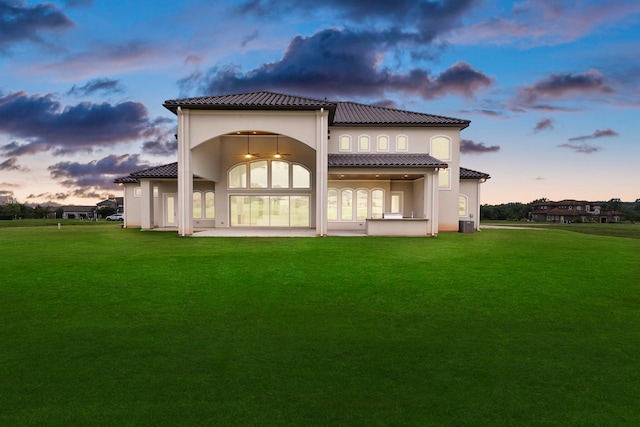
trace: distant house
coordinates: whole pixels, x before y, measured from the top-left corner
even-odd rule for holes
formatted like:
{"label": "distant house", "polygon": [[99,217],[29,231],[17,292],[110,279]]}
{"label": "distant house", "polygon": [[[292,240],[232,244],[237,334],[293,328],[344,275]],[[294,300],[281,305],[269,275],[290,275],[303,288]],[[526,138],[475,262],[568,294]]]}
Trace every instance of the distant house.
{"label": "distant house", "polygon": [[62,219],[94,219],[96,214],[96,206],[62,206]]}
{"label": "distant house", "polygon": [[529,219],[534,222],[557,222],[562,223],[583,222],[599,222],[603,223],[624,221],[624,213],[616,211],[602,211],[602,202],[592,202],[581,200],[566,199],[559,201],[553,201],[537,202],[532,205],[532,210],[529,214]]}
{"label": "distant house", "polygon": [[110,197],[100,202],[96,205],[98,209],[109,208],[114,209],[117,213],[121,213],[125,210],[123,209],[124,203],[124,197],[116,197],[110,196]]}
{"label": "distant house", "polygon": [[125,227],[175,229],[182,237],[206,228],[251,227],[301,228],[314,229],[318,237],[345,230],[360,230],[368,234],[434,236],[443,231],[458,231],[460,222],[472,223],[473,228],[479,228],[480,204],[480,185],[489,178],[488,174],[463,168],[460,164],[460,132],[471,124],[467,120],[348,102],[334,102],[268,92],[253,92],[227,95],[171,100],[165,101],[164,106],[177,116],[178,162],[134,172],[114,181],[124,186]]}

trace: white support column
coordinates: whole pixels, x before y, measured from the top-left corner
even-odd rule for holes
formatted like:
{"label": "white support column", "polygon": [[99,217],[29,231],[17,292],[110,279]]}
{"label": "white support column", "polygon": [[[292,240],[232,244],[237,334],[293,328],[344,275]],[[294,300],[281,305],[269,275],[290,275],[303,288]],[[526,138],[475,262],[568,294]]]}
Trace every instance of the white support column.
{"label": "white support column", "polygon": [[140,184],[141,186],[141,230],[151,230],[153,227],[153,188],[151,180],[142,180]]}
{"label": "white support column", "polygon": [[438,222],[438,214],[439,208],[438,204],[439,198],[439,173],[438,169],[435,169],[432,175],[431,186],[430,213],[431,211],[430,228],[432,236],[437,236],[439,227]]}
{"label": "white support column", "polygon": [[189,236],[193,234],[192,213],[193,174],[192,169],[192,161],[190,145],[189,110],[182,110],[179,106],[177,110],[178,122],[178,232],[180,236]]}
{"label": "white support column", "polygon": [[317,112],[316,121],[316,128],[317,132],[316,137],[316,194],[315,198],[316,208],[316,235],[321,236],[326,236],[328,227],[327,216],[327,200],[328,178],[328,143],[327,139],[328,127],[328,112],[322,108]]}

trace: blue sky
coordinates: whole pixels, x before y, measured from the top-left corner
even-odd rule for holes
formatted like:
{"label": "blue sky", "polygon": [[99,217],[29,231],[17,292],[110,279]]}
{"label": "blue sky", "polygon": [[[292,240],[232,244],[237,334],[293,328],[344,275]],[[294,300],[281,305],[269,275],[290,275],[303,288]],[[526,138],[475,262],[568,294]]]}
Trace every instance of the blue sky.
{"label": "blue sky", "polygon": [[260,90],[267,90],[312,97],[354,101],[471,120],[471,126],[462,132],[462,166],[491,174],[492,178],[482,187],[482,203],[528,202],[538,198],[636,201],[640,193],[640,3],[625,0],[527,1],[472,0],[328,0],[317,2],[293,0],[143,1],[74,0],[51,2],[0,0],[0,202],[10,197],[27,204],[94,204],[111,194],[122,194],[112,179],[143,168],[176,161],[175,117],[161,106],[165,99]]}

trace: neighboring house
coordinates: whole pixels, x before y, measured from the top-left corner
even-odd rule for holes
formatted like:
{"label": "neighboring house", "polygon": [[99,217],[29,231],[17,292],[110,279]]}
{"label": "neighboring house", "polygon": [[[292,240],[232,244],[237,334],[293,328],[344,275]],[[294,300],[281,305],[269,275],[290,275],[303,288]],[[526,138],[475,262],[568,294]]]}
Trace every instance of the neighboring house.
{"label": "neighboring house", "polygon": [[616,211],[602,211],[601,202],[578,201],[578,200],[567,199],[560,201],[548,201],[533,203],[532,210],[529,214],[530,220],[534,222],[558,222],[562,223],[583,222],[599,222],[603,223],[610,222],[618,222],[624,220],[624,213]]}
{"label": "neighboring house", "polygon": [[114,211],[118,213],[122,213],[124,209],[123,210],[124,204],[124,197],[119,197],[109,196],[108,198],[100,202],[96,205],[98,209],[105,208],[109,208],[114,209]]}
{"label": "neighboring house", "polygon": [[480,184],[490,178],[488,174],[460,167],[460,132],[471,123],[465,120],[348,102],[332,102],[268,92],[246,93],[165,101],[164,106],[178,116],[178,162],[135,172],[114,181],[124,186],[125,226],[144,229],[175,228],[181,236],[191,235],[196,230],[218,227],[299,227],[315,229],[316,235],[323,236],[342,230],[360,230],[369,234],[396,235],[436,235],[441,231],[459,231],[459,221],[474,221],[474,227],[479,228]]}
{"label": "neighboring house", "polygon": [[96,214],[96,206],[62,206],[62,219],[94,219]]}

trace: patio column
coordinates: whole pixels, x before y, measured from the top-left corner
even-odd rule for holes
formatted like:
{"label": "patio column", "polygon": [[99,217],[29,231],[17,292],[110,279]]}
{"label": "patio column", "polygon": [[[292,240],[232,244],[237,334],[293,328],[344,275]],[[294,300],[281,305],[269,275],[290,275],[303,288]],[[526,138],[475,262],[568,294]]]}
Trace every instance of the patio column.
{"label": "patio column", "polygon": [[193,214],[192,209],[193,178],[191,145],[190,140],[189,115],[189,110],[184,110],[180,107],[177,108],[178,124],[178,232],[180,236],[189,236],[193,234],[193,229],[192,218]]}
{"label": "patio column", "polygon": [[425,185],[425,188],[430,187],[430,205],[429,209],[430,215],[430,223],[429,227],[431,236],[437,236],[438,232],[438,210],[439,212],[438,203],[439,198],[438,196],[439,192],[438,187],[439,180],[438,179],[438,169],[436,168],[430,175],[430,186]]}
{"label": "patio column", "polygon": [[316,208],[316,235],[321,236],[326,236],[328,227],[327,212],[328,169],[328,143],[327,139],[328,123],[328,112],[322,108],[316,112],[316,192],[315,200]]}
{"label": "patio column", "polygon": [[149,230],[153,229],[153,188],[151,180],[142,180],[141,183],[141,230]]}

